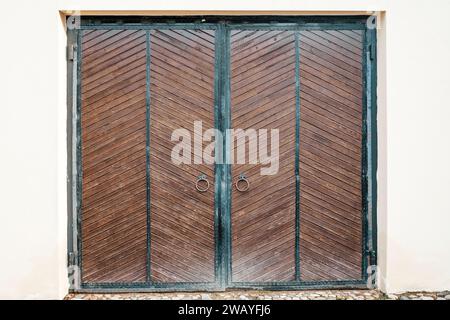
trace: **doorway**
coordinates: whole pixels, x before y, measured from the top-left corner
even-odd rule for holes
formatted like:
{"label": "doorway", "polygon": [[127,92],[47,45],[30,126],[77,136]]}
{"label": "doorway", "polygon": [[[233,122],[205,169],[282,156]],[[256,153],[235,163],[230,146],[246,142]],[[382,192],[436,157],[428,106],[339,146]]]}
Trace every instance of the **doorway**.
{"label": "doorway", "polygon": [[[374,192],[376,163],[373,159],[376,150],[375,65],[375,31],[366,26],[366,17],[196,17],[179,19],[138,17],[119,18],[82,17],[80,28],[69,31],[69,81],[72,87],[70,108],[73,128],[71,156],[76,161],[70,169],[73,209],[70,229],[76,231],[69,244],[69,259],[79,272],[78,290],[223,290],[227,288],[249,288],[282,289],[364,287],[370,275],[366,268],[376,265]],[[209,129],[218,132],[212,139]]]}

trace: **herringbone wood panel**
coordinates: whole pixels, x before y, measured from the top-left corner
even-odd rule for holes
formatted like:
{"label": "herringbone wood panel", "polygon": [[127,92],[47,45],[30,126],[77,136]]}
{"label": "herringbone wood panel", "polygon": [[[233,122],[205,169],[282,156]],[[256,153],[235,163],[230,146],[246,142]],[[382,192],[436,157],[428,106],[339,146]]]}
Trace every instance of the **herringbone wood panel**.
{"label": "herringbone wood panel", "polygon": [[137,30],[94,30],[83,32],[82,43],[81,115],[82,139],[82,257],[82,280],[89,283],[116,282],[141,282],[146,280],[146,263],[147,251],[146,234],[146,110],[145,106],[146,68],[146,53],[145,32]]}
{"label": "herringbone wood panel", "polygon": [[[150,138],[151,232],[151,268],[152,282],[214,282],[214,166],[207,164],[187,164],[177,165],[171,161],[171,150],[179,141],[170,142],[172,131],[180,128],[188,131],[194,143],[193,121],[201,121],[204,129],[214,128],[214,32],[195,30],[155,30],[151,32],[150,109]],[[196,190],[195,183],[201,173],[205,174],[211,185],[207,192],[201,193]],[[201,159],[192,153],[188,153],[192,161]],[[203,147],[210,143],[205,142]]]}
{"label": "herringbone wood panel", "polygon": [[308,281],[362,279],[362,193],[361,189],[362,135],[362,105],[363,101],[362,70],[362,33],[358,31],[305,31],[300,33],[300,78],[301,90],[300,101],[301,105],[300,138],[300,235],[301,279]]}
{"label": "herringbone wood panel", "polygon": [[[234,129],[268,129],[269,153],[271,149],[270,129],[278,129],[280,138],[279,155],[279,171],[274,175],[261,175],[259,170],[269,164],[249,164],[248,141],[246,143],[247,164],[233,164],[232,173],[233,181],[231,223],[232,221],[232,280],[236,282],[253,282],[292,281],[295,276],[295,113],[296,105],[295,76],[295,37],[293,32],[285,31],[232,31],[231,36],[231,101],[232,125]],[[251,187],[245,192],[238,192],[234,185],[240,173],[247,175]],[[236,152],[239,143],[235,143],[232,152]]]}

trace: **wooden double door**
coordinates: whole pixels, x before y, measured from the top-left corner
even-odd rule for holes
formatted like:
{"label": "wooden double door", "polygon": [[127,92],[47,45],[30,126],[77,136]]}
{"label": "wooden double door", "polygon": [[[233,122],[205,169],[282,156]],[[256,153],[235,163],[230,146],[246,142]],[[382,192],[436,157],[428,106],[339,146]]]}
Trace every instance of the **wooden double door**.
{"label": "wooden double door", "polygon": [[[81,288],[194,289],[223,289],[229,287],[299,288],[315,285],[332,286],[359,286],[366,281],[365,267],[370,263],[366,239],[365,152],[367,31],[362,23],[352,23],[353,28],[325,27],[306,28],[241,25],[217,23],[209,25],[154,25],[150,27],[87,26],[75,33],[77,49],[73,63],[78,75],[78,212],[79,216],[77,264],[81,271]],[[240,140],[227,132],[238,129],[249,134]],[[222,137],[208,135],[210,128],[222,133]],[[244,159],[237,153],[242,146],[245,151]],[[215,161],[205,161],[209,154]]]}

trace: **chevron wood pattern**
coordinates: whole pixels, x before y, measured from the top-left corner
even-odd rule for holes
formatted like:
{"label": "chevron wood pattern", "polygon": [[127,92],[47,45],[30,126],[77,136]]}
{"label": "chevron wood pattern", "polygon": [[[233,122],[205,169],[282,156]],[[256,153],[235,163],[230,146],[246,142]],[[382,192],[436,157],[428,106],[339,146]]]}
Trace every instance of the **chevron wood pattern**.
{"label": "chevron wood pattern", "polygon": [[362,279],[362,212],[361,169],[363,81],[362,76],[362,32],[350,31],[305,31],[300,33],[300,54],[301,111],[300,134],[300,196],[301,212],[300,235],[301,279],[307,281]]}
{"label": "chevron wood pattern", "polygon": [[145,32],[137,30],[92,30],[83,32],[82,39],[81,119],[82,135],[82,211],[81,219],[82,249],[82,281],[86,283],[121,282],[141,282],[146,280],[146,129],[145,87],[146,49]]}
{"label": "chevron wood pattern", "polygon": [[[293,32],[285,31],[232,31],[231,36],[231,101],[232,125],[234,129],[279,129],[280,141],[280,161],[279,172],[274,175],[260,175],[262,164],[234,164],[232,168],[233,181],[231,222],[232,226],[232,282],[280,282],[294,280],[295,274],[295,113],[296,103],[295,80],[295,37]],[[241,173],[247,175],[251,188],[245,192],[238,192],[233,184]],[[236,159],[236,142],[233,151]],[[249,158],[247,148],[247,163]]]}
{"label": "chevron wood pattern", "polygon": [[[214,63],[215,51],[214,47],[215,35],[213,31],[201,30],[153,30],[151,34],[150,107],[150,139],[151,149],[150,153],[151,213],[151,279],[155,282],[214,282],[214,169],[213,165],[199,164],[187,164],[177,165],[171,162],[171,151],[177,142],[171,142],[172,131],[179,128],[184,128],[194,137],[193,126],[195,121],[202,121],[204,129],[214,128]],[[204,173],[211,184],[207,192],[199,193],[194,186],[198,176]],[[193,161],[195,155],[189,154]],[[205,141],[204,147],[210,143]]]}

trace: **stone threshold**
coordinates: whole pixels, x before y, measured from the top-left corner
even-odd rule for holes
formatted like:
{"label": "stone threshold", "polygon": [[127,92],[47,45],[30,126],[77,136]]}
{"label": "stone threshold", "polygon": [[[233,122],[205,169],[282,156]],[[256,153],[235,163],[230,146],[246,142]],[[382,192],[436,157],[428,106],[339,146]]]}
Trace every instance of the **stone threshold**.
{"label": "stone threshold", "polygon": [[377,290],[307,290],[305,291],[236,291],[214,292],[181,292],[149,293],[114,293],[108,294],[98,293],[88,294],[80,293],[68,294],[64,300],[450,300],[450,291],[438,292],[408,292],[400,294],[385,294]]}

